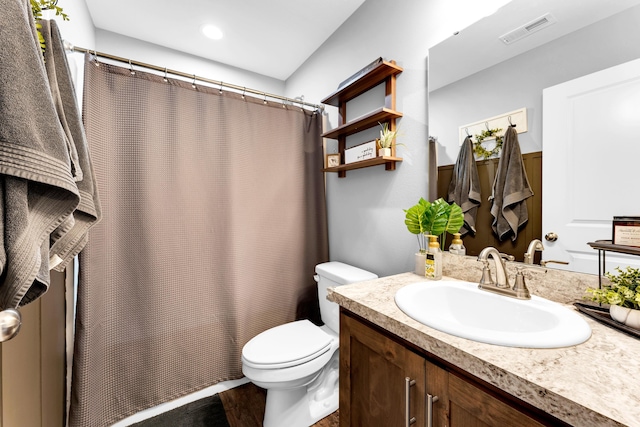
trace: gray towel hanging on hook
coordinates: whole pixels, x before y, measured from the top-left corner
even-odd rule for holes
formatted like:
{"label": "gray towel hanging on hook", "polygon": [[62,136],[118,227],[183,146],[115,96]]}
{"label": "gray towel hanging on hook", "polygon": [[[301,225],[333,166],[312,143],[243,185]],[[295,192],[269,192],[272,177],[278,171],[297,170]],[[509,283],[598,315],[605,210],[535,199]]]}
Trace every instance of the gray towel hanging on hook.
{"label": "gray towel hanging on hook", "polygon": [[475,235],[476,231],[475,225],[478,208],[481,203],[480,184],[477,166],[474,156],[471,138],[467,136],[462,145],[455,165],[453,169],[452,178],[448,190],[448,202],[454,202],[460,206],[464,214],[464,224],[460,231],[462,236],[470,232]]}
{"label": "gray towel hanging on hook", "polygon": [[492,202],[491,213],[493,217],[492,228],[497,237],[502,240],[511,235],[512,242],[516,240],[520,228],[525,225],[528,220],[528,213],[526,199],[533,196],[523,161],[519,144],[517,132],[513,126],[508,126],[504,136],[504,141],[496,175],[494,180],[492,194],[489,200]]}

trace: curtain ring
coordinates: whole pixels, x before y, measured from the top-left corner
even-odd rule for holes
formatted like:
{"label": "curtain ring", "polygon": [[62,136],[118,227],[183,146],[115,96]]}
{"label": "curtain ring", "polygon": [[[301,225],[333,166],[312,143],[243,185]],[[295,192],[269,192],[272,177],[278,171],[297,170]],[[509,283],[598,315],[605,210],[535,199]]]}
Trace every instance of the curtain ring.
{"label": "curtain ring", "polygon": [[282,101],[282,108],[286,109],[285,98],[283,98]]}
{"label": "curtain ring", "polygon": [[130,58],[129,60],[130,70],[130,74],[133,75],[137,74],[136,73],[134,69],[133,68],[132,63]]}
{"label": "curtain ring", "polygon": [[100,64],[99,64],[97,52],[98,51],[94,50],[94,65],[97,67],[99,67]]}
{"label": "curtain ring", "polygon": [[245,98],[246,86],[245,88],[244,86],[243,91],[241,96],[244,101]]}
{"label": "curtain ring", "polygon": [[196,76],[195,74],[193,75],[192,88],[196,89],[194,88],[196,88],[196,83],[195,85],[196,80]]}
{"label": "curtain ring", "polygon": [[267,102],[267,97],[266,92],[263,92],[264,97],[263,104],[265,104],[266,106]]}
{"label": "curtain ring", "polygon": [[224,82],[220,81],[219,94],[222,94],[223,93],[222,86],[223,88],[223,83]]}
{"label": "curtain ring", "polygon": [[163,77],[164,82],[168,82],[167,75],[167,67],[165,67],[164,78]]}

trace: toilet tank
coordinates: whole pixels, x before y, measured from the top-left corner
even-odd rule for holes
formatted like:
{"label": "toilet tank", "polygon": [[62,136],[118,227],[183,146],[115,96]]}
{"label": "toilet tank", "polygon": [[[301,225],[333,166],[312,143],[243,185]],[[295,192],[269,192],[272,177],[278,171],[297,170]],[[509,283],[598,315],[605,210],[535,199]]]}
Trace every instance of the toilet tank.
{"label": "toilet tank", "polygon": [[339,286],[378,278],[378,276],[365,270],[346,264],[336,261],[319,264],[315,267],[316,274],[315,279],[318,283],[318,292],[320,311],[322,320],[330,329],[339,334],[339,305],[327,300],[327,288]]}

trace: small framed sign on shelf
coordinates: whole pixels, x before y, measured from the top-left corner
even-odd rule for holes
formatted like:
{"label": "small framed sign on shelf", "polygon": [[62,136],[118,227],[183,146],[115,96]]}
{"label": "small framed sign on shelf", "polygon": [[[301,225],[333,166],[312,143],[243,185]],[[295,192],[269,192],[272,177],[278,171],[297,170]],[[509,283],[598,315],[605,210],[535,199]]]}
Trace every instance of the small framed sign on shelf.
{"label": "small framed sign on shelf", "polygon": [[326,157],[326,166],[327,168],[340,166],[340,163],[341,157],[339,153],[334,153],[336,154],[327,154]]}
{"label": "small framed sign on shelf", "polygon": [[375,140],[360,144],[345,150],[345,164],[353,163],[359,161],[370,159],[376,157],[376,144]]}

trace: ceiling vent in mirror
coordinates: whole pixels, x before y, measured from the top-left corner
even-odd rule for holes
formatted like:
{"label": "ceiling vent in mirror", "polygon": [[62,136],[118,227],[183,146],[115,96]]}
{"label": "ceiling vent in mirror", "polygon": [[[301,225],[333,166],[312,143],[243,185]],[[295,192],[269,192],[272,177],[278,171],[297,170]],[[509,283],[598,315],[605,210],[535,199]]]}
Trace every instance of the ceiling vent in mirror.
{"label": "ceiling vent in mirror", "polygon": [[544,28],[549,26],[556,22],[556,18],[549,13],[548,13],[538,18],[513,30],[499,37],[501,41],[508,45]]}

